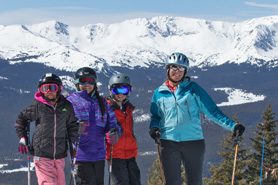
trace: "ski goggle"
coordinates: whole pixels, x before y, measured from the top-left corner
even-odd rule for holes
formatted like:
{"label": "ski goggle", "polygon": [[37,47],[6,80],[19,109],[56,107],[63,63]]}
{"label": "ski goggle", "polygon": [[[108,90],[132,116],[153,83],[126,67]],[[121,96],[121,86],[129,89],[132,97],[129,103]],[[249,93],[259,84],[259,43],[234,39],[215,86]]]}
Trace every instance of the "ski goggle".
{"label": "ski goggle", "polygon": [[119,94],[128,95],[131,90],[129,86],[123,85],[117,85],[115,86],[111,86],[113,87],[109,90],[114,94],[117,95]]}
{"label": "ski goggle", "polygon": [[91,85],[93,85],[97,82],[96,81],[94,77],[82,77],[78,79],[77,78],[77,83],[79,83],[81,85],[86,85],[87,83]]}
{"label": "ski goggle", "polygon": [[179,72],[185,71],[185,67],[178,67],[174,65],[171,65],[170,68],[175,71],[177,70],[181,71]]}
{"label": "ski goggle", "polygon": [[49,84],[44,84],[40,86],[40,92],[41,92],[45,94],[49,92],[47,91],[49,91],[53,93],[57,92],[59,89],[58,85],[53,83]]}

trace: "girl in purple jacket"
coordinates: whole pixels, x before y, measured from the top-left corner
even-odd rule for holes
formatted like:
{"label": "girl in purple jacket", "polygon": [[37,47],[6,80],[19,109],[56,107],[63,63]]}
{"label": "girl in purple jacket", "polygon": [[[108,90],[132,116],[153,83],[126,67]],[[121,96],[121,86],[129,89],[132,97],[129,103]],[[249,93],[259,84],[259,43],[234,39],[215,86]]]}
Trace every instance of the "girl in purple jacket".
{"label": "girl in purple jacket", "polygon": [[[110,143],[114,144],[117,142],[120,135],[120,128],[117,124],[117,120],[115,115],[113,111],[104,98],[100,96],[96,86],[97,78],[96,73],[92,68],[84,67],[77,70],[74,77],[76,86],[78,91],[67,97],[67,98],[73,105],[76,117],[80,120],[83,120],[89,124],[86,128],[86,135],[81,135],[77,156],[76,163],[78,167],[76,178],[76,184],[104,185],[104,171],[106,151],[105,142],[105,137]],[[70,182],[73,183],[73,180]]]}

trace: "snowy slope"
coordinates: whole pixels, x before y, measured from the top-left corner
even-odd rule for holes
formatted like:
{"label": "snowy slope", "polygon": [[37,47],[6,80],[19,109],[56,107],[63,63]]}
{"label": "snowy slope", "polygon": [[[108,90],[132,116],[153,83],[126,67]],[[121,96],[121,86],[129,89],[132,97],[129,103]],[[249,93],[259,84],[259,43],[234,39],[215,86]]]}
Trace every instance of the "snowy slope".
{"label": "snowy slope", "polygon": [[11,63],[20,62],[39,62],[52,67],[69,71],[74,71],[81,66],[92,66],[100,71],[107,70],[111,70],[110,66],[125,66],[131,68],[138,66],[147,67],[152,64],[161,65],[167,56],[171,53],[177,51],[185,53],[191,60],[191,65],[200,67],[220,65],[227,62],[240,63],[248,62],[255,65],[268,65],[268,67],[274,67],[278,66],[278,49],[276,44],[278,40],[277,34],[278,30],[278,16],[263,17],[246,21],[239,23],[232,23],[216,21],[208,21],[201,19],[195,19],[180,17],[174,17],[162,16],[149,19],[144,18],[129,20],[115,24],[102,24],[88,25],[80,27],[72,27],[56,21],[50,21],[38,24],[30,25],[24,25],[0,26],[0,58],[9,59]]}

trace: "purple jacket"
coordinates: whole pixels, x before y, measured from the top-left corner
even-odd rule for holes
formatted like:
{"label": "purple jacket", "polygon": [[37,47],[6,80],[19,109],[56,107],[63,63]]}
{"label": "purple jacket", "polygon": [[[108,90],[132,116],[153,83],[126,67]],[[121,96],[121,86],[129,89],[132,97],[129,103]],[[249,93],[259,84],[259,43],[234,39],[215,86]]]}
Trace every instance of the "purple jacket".
{"label": "purple jacket", "polygon": [[115,115],[112,109],[108,104],[105,99],[101,97],[101,98],[104,103],[106,111],[105,115],[103,117],[104,122],[101,119],[101,110],[99,106],[99,102],[95,95],[91,98],[88,94],[86,90],[84,91],[76,92],[67,97],[66,97],[72,104],[74,108],[75,116],[80,120],[86,121],[90,125],[86,129],[87,135],[81,135],[78,151],[77,157],[77,161],[89,161],[93,162],[96,161],[105,160],[106,153],[105,138],[105,134],[111,130],[112,128],[116,128],[120,134],[120,128],[117,124],[117,120]]}

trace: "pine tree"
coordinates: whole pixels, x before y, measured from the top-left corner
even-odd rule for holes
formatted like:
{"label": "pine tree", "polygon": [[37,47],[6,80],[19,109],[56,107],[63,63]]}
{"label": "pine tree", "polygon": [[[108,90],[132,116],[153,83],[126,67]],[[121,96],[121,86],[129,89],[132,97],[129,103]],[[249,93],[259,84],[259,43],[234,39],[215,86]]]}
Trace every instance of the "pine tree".
{"label": "pine tree", "polygon": [[[212,174],[211,178],[205,178],[202,180],[208,184],[206,185],[230,185],[232,180],[233,168],[234,164],[235,152],[235,148],[231,140],[232,138],[233,132],[230,131],[228,135],[229,136],[223,136],[223,141],[221,141],[221,148],[225,151],[218,151],[217,154],[222,156],[224,158],[223,159],[219,166],[213,165],[211,167],[208,171]],[[238,145],[238,150],[237,154],[235,170],[234,185],[243,185],[247,184],[246,179],[245,169],[247,164],[247,159],[246,157],[247,151],[251,148],[249,147],[241,149],[245,144],[240,142]],[[238,118],[234,115],[234,119],[236,123]],[[242,141],[243,137],[243,135],[239,137],[240,141]]]}
{"label": "pine tree", "polygon": [[161,165],[158,157],[154,162],[151,169],[150,167],[149,170],[149,174],[147,174],[148,178],[148,185],[163,185],[162,174],[160,165]]}
{"label": "pine tree", "polygon": [[[273,185],[278,184],[276,177],[276,172],[274,169],[278,168],[278,152],[277,143],[275,143],[278,133],[276,129],[277,124],[277,120],[275,120],[275,113],[272,112],[271,105],[272,104],[268,103],[268,107],[266,109],[262,114],[263,122],[257,124],[255,132],[256,134],[254,138],[250,138],[252,142],[252,153],[248,154],[250,159],[248,163],[248,184],[260,184],[260,179],[263,185]],[[264,141],[264,154],[263,163],[261,163],[262,157],[263,145]],[[262,179],[260,178],[261,170],[261,164],[263,164]],[[271,174],[272,171],[275,174]]]}

